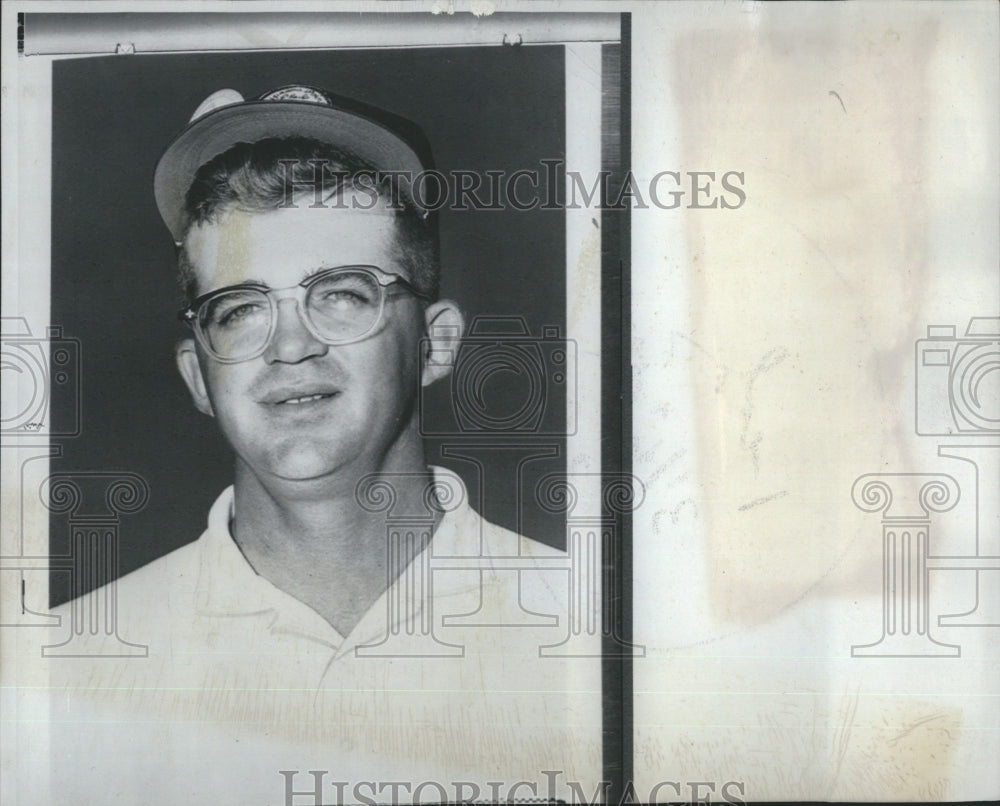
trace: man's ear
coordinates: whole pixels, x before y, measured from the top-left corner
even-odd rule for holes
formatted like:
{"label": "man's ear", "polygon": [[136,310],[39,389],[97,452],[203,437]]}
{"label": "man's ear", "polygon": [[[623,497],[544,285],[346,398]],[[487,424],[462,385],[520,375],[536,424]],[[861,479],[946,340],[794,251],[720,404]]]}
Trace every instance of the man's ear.
{"label": "man's ear", "polygon": [[191,395],[196,408],[203,413],[213,417],[214,414],[202,373],[194,339],[186,338],[179,342],[174,350],[178,369]]}
{"label": "man's ear", "polygon": [[464,330],[464,317],[457,304],[449,300],[440,300],[425,308],[425,341],[422,353],[421,384],[426,387],[437,380],[450,374],[454,366]]}

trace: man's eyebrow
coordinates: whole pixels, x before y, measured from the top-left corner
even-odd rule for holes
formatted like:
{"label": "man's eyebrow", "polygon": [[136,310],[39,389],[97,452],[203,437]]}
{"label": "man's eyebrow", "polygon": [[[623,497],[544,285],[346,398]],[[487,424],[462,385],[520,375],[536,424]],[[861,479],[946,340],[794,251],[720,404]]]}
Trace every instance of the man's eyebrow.
{"label": "man's eyebrow", "polygon": [[238,283],[228,284],[208,291],[198,296],[199,297],[205,296],[222,291],[247,287],[260,287],[266,289],[272,288],[265,282],[255,278],[248,278]]}
{"label": "man's eyebrow", "polygon": [[351,264],[343,264],[335,262],[324,262],[318,266],[305,270],[301,279],[300,283],[304,282],[316,275],[325,271],[336,268],[344,268]]}
{"label": "man's eyebrow", "polygon": [[229,286],[224,286],[224,288],[232,287],[253,286],[260,286],[266,288],[270,288],[271,286],[263,280],[256,278],[247,278],[238,283],[233,284]]}

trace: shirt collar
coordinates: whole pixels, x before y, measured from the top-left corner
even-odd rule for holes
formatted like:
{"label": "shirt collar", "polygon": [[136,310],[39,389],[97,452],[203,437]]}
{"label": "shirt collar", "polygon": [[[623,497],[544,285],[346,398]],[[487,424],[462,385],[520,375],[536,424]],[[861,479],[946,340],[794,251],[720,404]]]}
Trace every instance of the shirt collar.
{"label": "shirt collar", "polygon": [[[230,526],[234,513],[234,488],[230,485],[218,498],[210,509],[207,528],[198,540],[199,574],[196,590],[196,605],[201,615],[221,617],[267,617],[271,632],[289,632],[304,635],[341,651],[379,637],[386,630],[387,590],[382,594],[360,620],[349,636],[342,636],[312,608],[278,588],[256,572],[243,555],[231,533]],[[412,562],[425,562],[427,553],[436,557],[482,555],[482,519],[469,507],[466,486],[454,472],[432,466],[435,484],[445,484],[454,494],[430,542]],[[434,600],[469,591],[468,581],[442,579],[435,582]],[[410,617],[420,615],[419,606]]]}

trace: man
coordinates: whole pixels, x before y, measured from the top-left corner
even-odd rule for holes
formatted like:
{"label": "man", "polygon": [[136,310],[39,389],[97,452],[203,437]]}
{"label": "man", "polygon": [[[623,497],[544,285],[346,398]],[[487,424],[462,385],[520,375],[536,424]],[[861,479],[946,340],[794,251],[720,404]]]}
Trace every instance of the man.
{"label": "man", "polygon": [[[539,648],[557,646],[567,633],[567,573],[558,553],[484,521],[470,507],[458,476],[426,464],[418,419],[418,389],[447,375],[464,322],[456,304],[438,298],[439,255],[435,217],[418,206],[406,180],[432,164],[424,138],[413,124],[312,87],[285,87],[248,102],[232,89],[210,95],[161,158],[154,180],[158,208],[177,245],[190,335],[176,347],[177,365],[197,409],[214,418],[235,454],[234,484],[214,503],[202,538],[117,581],[117,629],[90,637],[90,657],[62,660],[54,683],[69,692],[52,721],[72,728],[66,747],[77,747],[82,729],[94,746],[113,746],[122,771],[110,788],[102,764],[69,764],[56,773],[66,792],[136,803],[147,790],[189,802],[238,802],[323,789],[311,769],[351,785],[344,793],[322,791],[329,802],[359,802],[350,792],[361,782],[399,782],[392,792],[370,792],[380,802],[458,799],[450,785],[465,780],[489,801],[488,783],[538,782],[516,797],[545,796],[546,769],[591,787],[600,777],[600,669],[598,659],[549,657]],[[148,658],[109,658],[128,640],[148,645]],[[425,780],[445,786],[445,796],[414,795],[412,788]]]}
{"label": "man", "polygon": [[[431,364],[424,333],[461,332],[463,317],[452,302],[437,300],[437,235],[408,198],[395,210],[386,183],[370,184],[366,196],[357,184],[361,177],[377,178],[375,167],[355,155],[302,136],[234,145],[197,170],[181,211],[168,191],[172,179],[195,161],[175,145],[163,157],[157,171],[157,200],[181,250],[182,279],[192,303],[185,313],[197,336],[178,345],[178,366],[198,409],[215,417],[236,455],[233,537],[252,568],[280,589],[314,608],[345,638],[387,586],[385,514],[363,511],[357,500],[358,481],[373,474],[393,474],[395,493],[402,503],[422,501],[431,476],[424,460],[416,406],[418,386],[440,378],[448,368]],[[365,120],[329,105],[321,93],[293,87],[264,95],[263,109],[239,104],[235,110],[266,134],[284,111],[316,113],[317,121],[296,127],[311,132]],[[371,120],[371,133],[352,142],[353,149],[382,137],[406,165],[420,164],[404,142]],[[248,136],[228,115],[225,139]]]}

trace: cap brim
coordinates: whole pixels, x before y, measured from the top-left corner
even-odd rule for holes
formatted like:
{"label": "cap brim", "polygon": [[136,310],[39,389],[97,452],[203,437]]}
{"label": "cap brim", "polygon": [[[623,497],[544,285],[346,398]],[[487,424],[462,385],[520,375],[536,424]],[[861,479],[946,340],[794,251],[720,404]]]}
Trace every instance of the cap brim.
{"label": "cap brim", "polygon": [[302,101],[252,101],[219,108],[194,121],[178,135],[159,160],[154,173],[154,196],[161,215],[176,243],[181,243],[186,223],[184,211],[186,195],[197,170],[208,161],[240,142],[252,143],[269,138],[301,137],[312,138],[352,153],[381,171],[407,171],[412,178],[427,167],[428,157],[423,158],[396,133],[377,121],[356,112]]}

